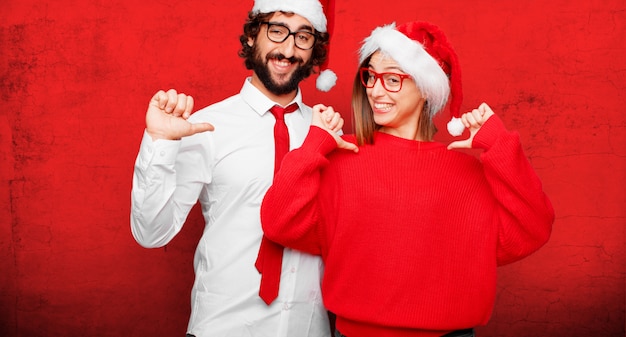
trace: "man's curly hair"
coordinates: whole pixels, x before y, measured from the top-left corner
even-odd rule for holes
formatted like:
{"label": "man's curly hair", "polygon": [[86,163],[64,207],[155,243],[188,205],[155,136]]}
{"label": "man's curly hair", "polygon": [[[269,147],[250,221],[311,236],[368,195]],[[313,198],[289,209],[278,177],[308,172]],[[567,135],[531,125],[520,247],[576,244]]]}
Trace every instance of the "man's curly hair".
{"label": "man's curly hair", "polygon": [[[274,13],[263,13],[253,14],[253,12],[249,12],[248,17],[243,27],[243,34],[239,37],[242,47],[238,54],[240,57],[244,58],[244,62],[247,69],[253,69],[254,48],[248,45],[248,39],[251,38],[256,39],[261,27],[261,23],[266,22]],[[315,43],[312,49],[312,53],[311,60],[303,66],[307,78],[309,76],[314,72],[314,67],[322,65],[326,59],[327,55],[327,51],[326,46],[328,45],[330,36],[327,32],[319,32],[315,31],[316,36]]]}

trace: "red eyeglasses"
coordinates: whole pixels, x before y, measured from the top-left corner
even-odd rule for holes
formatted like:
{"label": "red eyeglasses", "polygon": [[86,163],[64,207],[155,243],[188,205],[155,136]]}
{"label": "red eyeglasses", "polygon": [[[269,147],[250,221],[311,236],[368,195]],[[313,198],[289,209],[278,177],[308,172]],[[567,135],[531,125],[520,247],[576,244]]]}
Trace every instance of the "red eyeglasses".
{"label": "red eyeglasses", "polygon": [[397,73],[389,72],[378,73],[368,68],[360,68],[360,78],[363,85],[367,88],[373,88],[375,84],[377,79],[380,79],[383,88],[389,92],[399,92],[402,88],[402,84],[404,79],[411,78],[411,76],[407,74],[401,74]]}

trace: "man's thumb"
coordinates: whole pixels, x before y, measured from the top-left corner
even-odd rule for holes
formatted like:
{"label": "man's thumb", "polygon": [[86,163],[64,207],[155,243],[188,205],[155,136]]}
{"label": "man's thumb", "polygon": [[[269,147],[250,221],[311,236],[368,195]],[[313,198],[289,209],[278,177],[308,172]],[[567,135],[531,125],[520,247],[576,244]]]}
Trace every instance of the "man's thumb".
{"label": "man's thumb", "polygon": [[212,124],[208,123],[196,123],[198,124],[192,124],[191,126],[192,130],[191,130],[193,135],[194,134],[207,131],[212,131],[214,130],[214,126]]}

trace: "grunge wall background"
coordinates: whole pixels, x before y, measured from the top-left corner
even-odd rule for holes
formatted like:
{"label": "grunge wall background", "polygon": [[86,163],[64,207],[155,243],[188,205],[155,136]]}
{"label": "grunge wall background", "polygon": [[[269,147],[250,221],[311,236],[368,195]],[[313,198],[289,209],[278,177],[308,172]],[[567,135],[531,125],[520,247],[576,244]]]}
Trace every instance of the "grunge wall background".
{"label": "grunge wall background", "polygon": [[[129,229],[130,190],[133,165],[142,134],[147,103],[155,90],[173,88],[195,96],[197,109],[237,92],[248,73],[237,55],[240,29],[253,1],[231,2],[185,1],[59,1],[7,0],[0,2],[0,322],[0,336],[184,336],[189,310],[193,250],[203,228],[197,208],[180,235],[166,248],[148,250],[135,243]],[[549,1],[398,1],[385,5],[378,1],[338,0],[330,63],[341,79],[330,93],[316,92],[313,77],[303,85],[305,103],[329,103],[349,117],[349,99],[359,43],[376,25],[425,19],[441,26],[457,50],[463,71],[464,109],[471,109],[486,100],[510,128],[520,132],[525,149],[555,206],[557,218],[551,240],[544,248],[521,262],[500,268],[498,296],[492,322],[478,330],[480,337],[535,336],[624,337],[625,327],[625,263],[626,99],[626,4],[620,0]]]}

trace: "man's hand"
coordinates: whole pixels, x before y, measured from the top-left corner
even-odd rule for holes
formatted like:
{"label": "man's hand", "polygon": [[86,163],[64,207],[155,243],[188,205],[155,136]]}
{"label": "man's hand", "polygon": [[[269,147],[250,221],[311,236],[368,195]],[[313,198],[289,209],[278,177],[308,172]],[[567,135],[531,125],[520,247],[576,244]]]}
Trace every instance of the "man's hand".
{"label": "man's hand", "polygon": [[465,140],[452,142],[447,148],[450,149],[468,148],[472,148],[473,139],[476,134],[482,126],[491,116],[495,114],[491,109],[486,103],[482,103],[478,108],[466,113],[461,116],[461,120],[465,127],[470,130],[470,137]]}
{"label": "man's hand", "polygon": [[341,149],[349,150],[354,152],[358,152],[358,147],[354,144],[343,140],[337,133],[343,127],[344,121],[340,114],[334,111],[333,107],[328,107],[322,104],[318,104],[313,107],[313,114],[312,125],[319,127],[327,131],[334,138],[337,143],[337,147]]}
{"label": "man's hand", "polygon": [[193,107],[193,98],[182,93],[177,93],[175,89],[171,89],[166,92],[160,90],[151,98],[146,115],[146,130],[153,140],[161,139],[176,140],[201,132],[210,131],[214,131],[214,126],[209,123],[204,123],[192,124],[187,121],[191,114]]}

